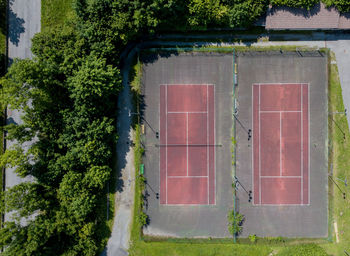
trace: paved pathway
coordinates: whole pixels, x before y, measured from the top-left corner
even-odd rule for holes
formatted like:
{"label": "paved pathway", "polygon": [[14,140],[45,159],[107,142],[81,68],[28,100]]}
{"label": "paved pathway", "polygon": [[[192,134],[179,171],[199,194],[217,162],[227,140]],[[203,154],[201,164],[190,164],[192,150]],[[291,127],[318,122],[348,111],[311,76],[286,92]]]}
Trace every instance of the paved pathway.
{"label": "paved pathway", "polygon": [[[332,41],[327,41],[327,47],[328,47],[335,53],[337,62],[339,75],[342,89],[343,100],[345,109],[347,109],[347,111],[350,111],[350,40],[335,40],[337,41],[330,40]],[[350,126],[350,115],[347,115],[347,117],[349,128]]]}
{"label": "paved pathway", "polygon": [[[8,51],[9,65],[16,58],[24,59],[25,58],[32,58],[31,45],[31,40],[36,33],[40,32],[41,26],[41,0],[9,0],[8,26]],[[30,176],[23,179],[17,176],[13,168],[7,168],[5,172],[5,183],[6,187],[11,187],[24,181],[32,180]],[[8,109],[7,114],[7,123],[13,123],[20,124],[22,123],[20,111]],[[6,142],[6,147],[9,148],[14,144],[11,140]],[[25,149],[31,144],[28,143],[23,145]],[[9,214],[5,215],[5,220],[9,220]]]}
{"label": "paved pathway", "polygon": [[118,106],[117,129],[119,137],[117,145],[117,172],[120,177],[117,183],[117,191],[115,201],[116,209],[116,213],[114,217],[113,229],[106,248],[102,255],[115,256],[119,256],[128,255],[127,251],[129,247],[131,223],[132,223],[134,195],[134,179],[135,175],[134,160],[134,154],[133,150],[130,146],[133,139],[133,131],[131,128],[131,119],[130,114],[132,109],[132,105],[130,88],[128,84],[128,74],[130,66],[130,62],[134,52],[133,50],[125,61],[124,67],[122,71],[123,79],[123,89],[119,96]]}

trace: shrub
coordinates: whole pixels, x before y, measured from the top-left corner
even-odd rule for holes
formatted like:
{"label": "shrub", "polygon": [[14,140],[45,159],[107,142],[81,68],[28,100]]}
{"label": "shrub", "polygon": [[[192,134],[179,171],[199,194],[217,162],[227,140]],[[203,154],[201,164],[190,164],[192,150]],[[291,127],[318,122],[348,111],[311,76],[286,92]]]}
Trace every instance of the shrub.
{"label": "shrub", "polygon": [[229,224],[229,228],[228,226],[229,231],[233,236],[238,235],[242,232],[242,227],[244,219],[244,216],[241,214],[233,210],[229,212],[228,216]]}
{"label": "shrub", "polygon": [[254,234],[250,234],[249,237],[248,237],[251,243],[256,243],[257,239],[257,236]]}

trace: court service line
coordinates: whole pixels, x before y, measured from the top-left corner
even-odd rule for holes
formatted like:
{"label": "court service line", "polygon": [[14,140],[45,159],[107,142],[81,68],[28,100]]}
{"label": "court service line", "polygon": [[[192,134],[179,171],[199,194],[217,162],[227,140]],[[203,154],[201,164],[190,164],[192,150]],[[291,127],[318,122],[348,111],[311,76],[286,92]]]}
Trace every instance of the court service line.
{"label": "court service line", "polygon": [[301,97],[301,170],[300,172],[302,176],[301,183],[301,204],[303,204],[303,170],[304,172],[303,167],[303,84],[300,85]]}
{"label": "court service line", "polygon": [[275,85],[273,86],[282,85],[300,85],[300,83],[292,83],[294,82],[288,83],[278,83],[273,82],[269,83],[259,83],[259,85]]}
{"label": "court service line", "polygon": [[[161,113],[161,100],[163,95],[161,93],[161,86],[162,86],[160,83],[159,90],[159,96],[160,94],[159,102],[159,109],[158,107],[159,111],[158,115],[159,117],[159,124],[158,131],[160,132],[161,130],[160,131]],[[159,190],[159,194],[163,193],[161,191],[161,163],[160,165],[161,161],[161,148],[159,151],[159,188],[158,186]],[[158,203],[161,204],[161,200],[158,200]],[[160,133],[160,138],[162,138],[162,134]]]}
{"label": "court service line", "polygon": [[280,111],[280,176],[282,176],[282,114]]}
{"label": "court service line", "polygon": [[208,176],[186,176],[188,175],[184,176],[180,176],[176,175],[178,176],[168,176],[169,179],[174,178],[208,178]]}
{"label": "court service line", "polygon": [[[213,86],[213,115],[214,129],[213,133],[214,145],[216,144],[216,129],[215,112],[215,90],[216,92],[214,83],[210,86]],[[214,174],[214,192],[213,190],[214,196],[214,205],[216,205],[216,150],[214,147],[213,151],[213,155],[214,159],[213,158],[214,164],[214,170],[213,168]],[[208,177],[208,183],[210,179]]]}
{"label": "court service line", "polygon": [[303,111],[300,111],[296,110],[298,111],[288,110],[260,110],[261,113],[286,113],[284,112],[288,113],[301,112]]}
{"label": "court service line", "polygon": [[187,112],[186,119],[186,139],[187,147],[186,145],[187,157],[187,177],[188,175],[188,114]]}
{"label": "court service line", "polygon": [[311,203],[310,190],[310,168],[311,170],[310,165],[311,161],[310,156],[310,123],[311,123],[310,116],[310,83],[307,84],[308,88],[308,105],[307,103],[308,109],[308,143],[308,205],[312,204]]}
{"label": "court service line", "polygon": [[[206,101],[207,115],[206,113],[207,129],[207,144],[208,146],[209,144],[209,120],[208,104],[209,106],[208,99],[209,99],[208,94],[208,85],[207,83],[206,90],[207,97]],[[207,145],[207,176],[209,177],[209,148]],[[207,184],[207,190],[208,202],[208,206],[210,201],[209,198],[209,179],[208,177]]]}
{"label": "court service line", "polygon": [[207,114],[207,111],[169,111],[168,114],[184,114],[188,113],[193,114]]}
{"label": "court service line", "polygon": [[[166,102],[165,101],[166,105],[165,108],[166,106],[166,144],[167,146],[167,137],[168,133],[167,128],[167,114],[168,116],[167,109],[168,97],[167,92],[168,94],[167,89],[167,83],[165,86]],[[168,186],[167,169],[168,163],[167,152],[167,150],[168,152],[167,147],[166,148],[166,162],[165,160],[166,166],[166,203],[167,205],[168,190]]]}
{"label": "court service line", "polygon": [[261,176],[261,178],[297,178],[301,179],[303,177],[301,176]]}
{"label": "court service line", "polygon": [[259,204],[261,204],[261,138],[260,140],[261,134],[261,129],[260,125],[261,127],[260,108],[260,103],[261,87],[259,82],[259,99],[258,103],[259,115]]}
{"label": "court service line", "polygon": [[[254,197],[255,188],[254,177],[255,173],[254,166],[254,140],[255,136],[254,121],[254,86],[257,84],[253,84],[252,87],[252,120],[252,138],[252,162],[251,160],[252,168],[252,187],[253,197]],[[253,206],[255,204],[254,202],[255,198],[253,198]]]}

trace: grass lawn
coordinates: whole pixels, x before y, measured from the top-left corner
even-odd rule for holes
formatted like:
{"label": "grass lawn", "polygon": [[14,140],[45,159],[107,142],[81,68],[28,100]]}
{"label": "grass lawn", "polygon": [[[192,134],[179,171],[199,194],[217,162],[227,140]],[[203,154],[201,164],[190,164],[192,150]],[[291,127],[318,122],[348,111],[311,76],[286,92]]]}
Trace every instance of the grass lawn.
{"label": "grass lawn", "polygon": [[[343,114],[334,114],[329,116],[329,137],[330,163],[333,163],[333,178],[339,186],[346,194],[346,199],[343,199],[342,193],[340,191],[333,182],[328,184],[330,185],[329,201],[332,211],[330,222],[331,227],[334,231],[334,222],[336,222],[338,227],[339,243],[336,243],[335,233],[333,231],[332,238],[333,242],[328,244],[322,245],[330,255],[345,255],[344,250],[350,253],[350,196],[349,189],[340,181],[338,179],[350,178],[350,136],[348,124],[346,116]],[[329,71],[330,71],[329,80],[329,112],[343,112],[344,108],[342,96],[342,90],[340,84],[337,66],[336,64],[330,64]],[[334,54],[331,54],[331,60],[335,60]],[[344,134],[345,132],[345,141],[344,138]]]}
{"label": "grass lawn", "polygon": [[42,32],[43,30],[52,28],[58,25],[63,25],[66,20],[74,15],[74,10],[73,12],[72,6],[73,0],[42,0],[41,3],[41,20]]}

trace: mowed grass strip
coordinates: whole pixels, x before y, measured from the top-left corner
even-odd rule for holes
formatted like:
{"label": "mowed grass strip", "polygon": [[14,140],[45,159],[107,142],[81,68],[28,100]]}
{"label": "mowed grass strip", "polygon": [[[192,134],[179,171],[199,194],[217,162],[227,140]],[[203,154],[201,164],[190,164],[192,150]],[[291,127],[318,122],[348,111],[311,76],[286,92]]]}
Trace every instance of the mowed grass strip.
{"label": "mowed grass strip", "polygon": [[199,243],[187,243],[165,242],[149,242],[139,241],[129,250],[130,256],[178,256],[182,255],[191,256],[197,256],[201,255],[210,256],[237,256],[265,256],[270,254],[272,250],[270,247],[261,245],[257,246],[253,245],[227,244]]}
{"label": "mowed grass strip", "polygon": [[[330,160],[333,164],[333,178],[340,188],[339,190],[332,181],[330,184],[329,198],[330,197],[329,203],[332,210],[330,220],[331,230],[332,243],[323,245],[329,254],[334,255],[346,255],[344,250],[350,253],[350,196],[349,189],[340,179],[350,178],[350,135],[347,118],[344,114],[331,114],[329,117],[329,140]],[[343,101],[342,93],[337,66],[335,62],[331,62],[329,69],[329,112],[332,113],[345,111]],[[336,236],[334,232],[334,222],[336,222],[338,229],[339,243],[336,243]],[[346,193],[346,199],[344,199],[340,189]],[[333,53],[331,53],[331,60],[335,61],[335,57]]]}
{"label": "mowed grass strip", "polygon": [[63,25],[65,21],[74,15],[74,12],[72,7],[73,1],[74,0],[42,0],[41,3],[41,29],[42,31],[55,27],[59,25]]}

